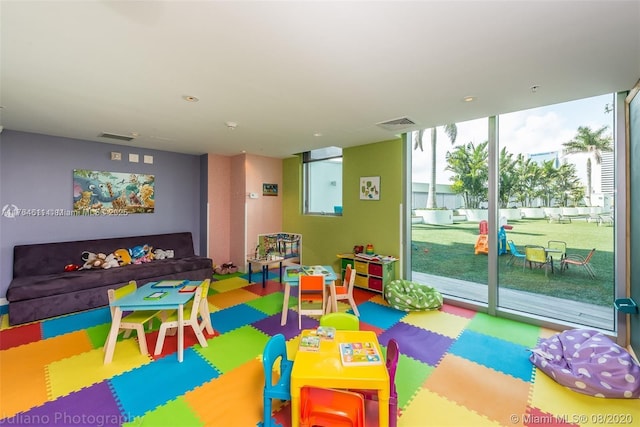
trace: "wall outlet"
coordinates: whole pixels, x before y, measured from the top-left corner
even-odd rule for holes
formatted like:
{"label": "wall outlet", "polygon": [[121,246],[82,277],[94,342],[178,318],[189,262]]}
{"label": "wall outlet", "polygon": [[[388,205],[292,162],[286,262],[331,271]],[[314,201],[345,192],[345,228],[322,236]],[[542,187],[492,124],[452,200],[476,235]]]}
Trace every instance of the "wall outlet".
{"label": "wall outlet", "polygon": [[252,193],[254,192],[250,193],[249,194],[249,198],[253,199],[257,199],[258,198],[258,194],[256,193]]}

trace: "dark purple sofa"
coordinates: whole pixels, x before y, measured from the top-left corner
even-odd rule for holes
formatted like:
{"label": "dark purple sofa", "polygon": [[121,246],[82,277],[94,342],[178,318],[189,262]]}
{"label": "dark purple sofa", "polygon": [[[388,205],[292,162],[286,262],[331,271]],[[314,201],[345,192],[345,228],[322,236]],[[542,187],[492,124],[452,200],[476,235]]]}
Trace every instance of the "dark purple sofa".
{"label": "dark purple sofa", "polygon": [[[108,304],[107,292],[108,288],[117,288],[133,280],[140,286],[151,281],[166,279],[177,279],[200,280],[213,277],[212,259],[195,255],[191,232],[176,233],[51,243],[20,245],[14,247],[13,278],[8,288],[6,297],[9,302],[9,324],[14,325],[104,306]],[[156,249],[174,250],[174,258],[110,268],[64,272],[64,267],[69,264],[82,265],[81,255],[83,251],[108,254],[120,248],[130,248],[147,243]]]}

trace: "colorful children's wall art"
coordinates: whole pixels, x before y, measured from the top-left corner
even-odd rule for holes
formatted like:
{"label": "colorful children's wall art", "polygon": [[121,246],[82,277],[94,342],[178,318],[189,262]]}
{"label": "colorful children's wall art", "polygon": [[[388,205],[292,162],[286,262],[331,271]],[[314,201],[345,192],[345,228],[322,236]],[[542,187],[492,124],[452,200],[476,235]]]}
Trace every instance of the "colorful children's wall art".
{"label": "colorful children's wall art", "polygon": [[136,213],[153,213],[155,208],[155,175],[97,171],[82,169],[75,169],[73,173],[73,210],[75,215],[126,215]]}
{"label": "colorful children's wall art", "polygon": [[371,177],[360,177],[360,200],[380,200],[380,176],[373,176]]}

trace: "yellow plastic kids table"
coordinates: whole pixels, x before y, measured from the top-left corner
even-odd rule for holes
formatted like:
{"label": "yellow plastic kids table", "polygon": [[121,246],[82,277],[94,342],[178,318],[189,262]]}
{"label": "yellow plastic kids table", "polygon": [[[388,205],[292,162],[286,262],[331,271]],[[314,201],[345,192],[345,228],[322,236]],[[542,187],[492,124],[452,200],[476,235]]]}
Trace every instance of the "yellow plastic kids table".
{"label": "yellow plastic kids table", "polygon": [[[299,427],[300,417],[300,396],[302,387],[307,386],[342,389],[359,389],[376,390],[378,394],[379,406],[379,427],[388,427],[389,419],[390,381],[384,358],[376,334],[371,331],[336,331],[334,340],[321,340],[319,351],[307,351],[299,350],[295,357],[291,377],[291,413],[292,427]],[[374,343],[381,358],[381,364],[351,366],[345,366],[341,359],[339,343]],[[303,336],[313,334],[314,330],[303,330]]]}

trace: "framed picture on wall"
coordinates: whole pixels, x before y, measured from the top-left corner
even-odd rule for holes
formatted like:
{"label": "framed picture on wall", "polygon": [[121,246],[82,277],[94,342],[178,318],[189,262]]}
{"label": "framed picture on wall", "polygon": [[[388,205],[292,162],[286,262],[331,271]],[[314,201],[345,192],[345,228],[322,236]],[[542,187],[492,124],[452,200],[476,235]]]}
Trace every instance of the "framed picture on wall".
{"label": "framed picture on wall", "polygon": [[278,194],[278,184],[263,183],[263,196],[277,196]]}
{"label": "framed picture on wall", "polygon": [[360,177],[360,200],[380,200],[380,176],[373,176],[371,177]]}

